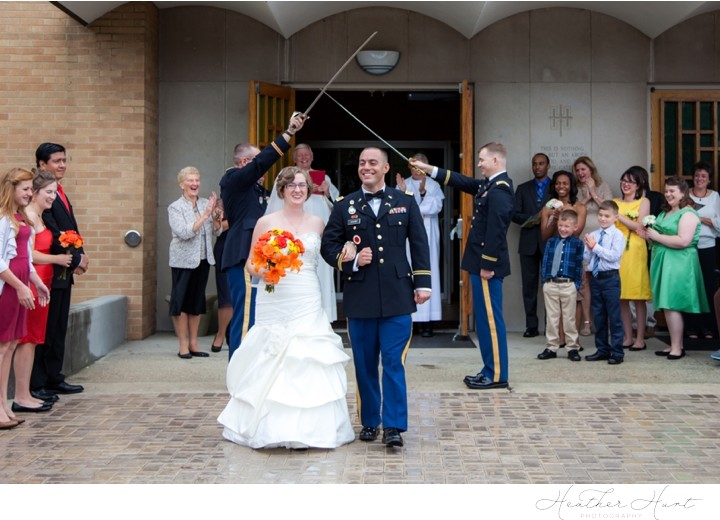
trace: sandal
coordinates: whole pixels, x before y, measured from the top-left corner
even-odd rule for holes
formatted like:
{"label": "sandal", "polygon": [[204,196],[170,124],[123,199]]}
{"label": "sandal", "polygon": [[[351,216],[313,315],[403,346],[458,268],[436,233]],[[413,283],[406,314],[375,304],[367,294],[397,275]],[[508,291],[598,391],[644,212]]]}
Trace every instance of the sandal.
{"label": "sandal", "polygon": [[585,336],[590,336],[592,333],[590,325],[590,321],[585,320],[587,321],[583,321],[583,325],[579,333],[580,335]]}
{"label": "sandal", "polygon": [[703,330],[702,335],[705,340],[712,340],[713,338],[713,333],[708,330]]}
{"label": "sandal", "polygon": [[694,340],[696,340],[698,339],[698,335],[696,332],[692,331],[687,334],[687,338]]}

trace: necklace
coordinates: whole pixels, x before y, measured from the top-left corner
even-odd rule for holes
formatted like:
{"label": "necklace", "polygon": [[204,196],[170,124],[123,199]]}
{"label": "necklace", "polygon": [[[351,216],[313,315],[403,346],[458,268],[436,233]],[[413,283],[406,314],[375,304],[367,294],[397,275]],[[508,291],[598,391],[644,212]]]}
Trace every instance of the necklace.
{"label": "necklace", "polygon": [[288,224],[288,228],[292,231],[295,236],[299,235],[299,231],[301,228],[304,221],[304,215],[301,215],[298,223],[296,218],[294,222],[287,213],[283,213],[284,218]]}
{"label": "necklace", "polygon": [[709,191],[707,188],[705,189],[704,194],[703,196],[697,194],[694,187],[691,189],[693,195],[698,198],[703,198],[707,196]]}

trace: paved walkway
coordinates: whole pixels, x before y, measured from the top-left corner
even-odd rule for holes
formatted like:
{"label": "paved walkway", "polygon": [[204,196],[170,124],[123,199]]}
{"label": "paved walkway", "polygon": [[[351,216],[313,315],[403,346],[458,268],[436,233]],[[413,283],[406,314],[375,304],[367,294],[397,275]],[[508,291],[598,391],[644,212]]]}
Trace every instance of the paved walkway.
{"label": "paved walkway", "polygon": [[[448,342],[445,348],[412,348],[408,357],[410,425],[404,449],[386,449],[382,444],[357,441],[335,450],[252,450],[224,441],[216,419],[227,399],[224,383],[227,351],[206,359],[178,360],[174,336],[160,333],[143,341],[127,343],[70,379],[87,387],[83,394],[64,396],[49,414],[23,414],[28,422],[12,430],[0,432],[0,472],[2,483],[338,483],[534,484],[559,483],[597,484],[612,483],[720,483],[720,364],[710,359],[707,352],[693,351],[675,363],[653,355],[653,350],[665,347],[658,339],[649,340],[647,351],[627,354],[625,363],[614,367],[601,362],[573,363],[563,358],[546,361],[534,359],[542,347],[542,338],[524,339],[518,333],[510,336],[511,390],[469,391],[462,383],[463,376],[478,371],[478,352],[468,344]],[[349,406],[357,430],[353,369],[349,366]],[[594,351],[587,339],[584,355]]]}

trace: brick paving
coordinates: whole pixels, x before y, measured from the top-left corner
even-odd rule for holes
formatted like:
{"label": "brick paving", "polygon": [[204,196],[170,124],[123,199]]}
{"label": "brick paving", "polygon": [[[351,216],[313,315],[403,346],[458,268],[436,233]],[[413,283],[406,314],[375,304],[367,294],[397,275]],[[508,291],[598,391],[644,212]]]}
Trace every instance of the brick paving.
{"label": "brick paving", "polygon": [[[131,484],[210,483],[353,483],[376,484],[409,483],[459,484],[632,483],[720,483],[720,396],[699,394],[609,393],[601,396],[499,390],[486,392],[410,392],[410,430],[405,435],[405,449],[387,450],[380,442],[366,443],[357,441],[334,450],[291,451],[283,449],[253,450],[224,441],[216,419],[227,399],[225,392],[161,392],[63,396],[53,411],[45,414],[23,414],[27,422],[12,430],[0,432],[0,476],[2,484],[83,483]],[[353,418],[357,407],[353,395],[347,396]]]}

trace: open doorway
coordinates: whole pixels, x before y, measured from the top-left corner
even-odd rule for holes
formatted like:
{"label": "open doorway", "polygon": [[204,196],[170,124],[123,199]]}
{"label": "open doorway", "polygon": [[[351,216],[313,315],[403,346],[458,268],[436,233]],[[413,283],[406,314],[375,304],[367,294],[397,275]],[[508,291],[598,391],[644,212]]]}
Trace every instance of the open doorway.
{"label": "open doorway", "polygon": [[[460,171],[461,131],[460,124],[461,96],[458,91],[339,91],[330,93],[336,100],[406,157],[421,152],[428,156],[430,163]],[[388,151],[391,168],[386,180],[388,185],[395,186],[395,174],[400,173],[406,178],[409,174],[407,164],[399,155],[392,152],[370,132],[327,97],[322,97],[313,108],[309,119],[299,137],[299,141],[311,145],[314,154],[313,167],[326,171],[343,196],[360,188],[357,172],[358,156],[365,146],[380,146]],[[444,189],[445,201],[440,217],[441,251],[441,280],[443,307],[443,319],[439,326],[454,329],[459,323],[459,275],[460,241],[449,238],[460,214],[460,199],[453,190]],[[301,110],[312,102],[318,92],[296,90],[296,108]],[[338,317],[343,320],[341,292],[339,292]]]}

